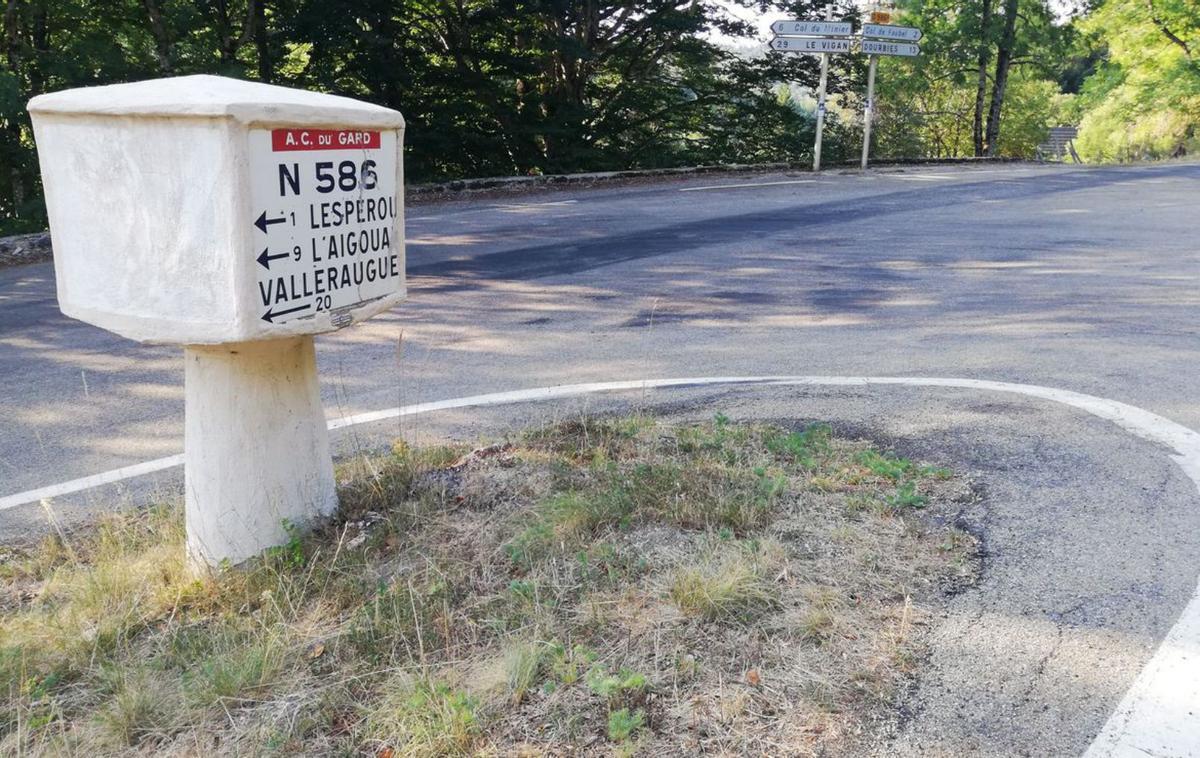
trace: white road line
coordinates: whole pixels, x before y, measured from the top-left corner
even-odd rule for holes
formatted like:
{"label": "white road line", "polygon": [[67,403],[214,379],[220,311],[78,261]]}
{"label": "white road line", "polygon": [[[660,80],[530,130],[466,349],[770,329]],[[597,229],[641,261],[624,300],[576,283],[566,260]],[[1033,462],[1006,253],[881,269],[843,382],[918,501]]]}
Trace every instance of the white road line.
{"label": "white road line", "polygon": [[40,501],[46,499],[72,494],[182,465],[184,461],[183,453],[147,461],[20,493],[0,498],[0,511]]}
{"label": "white road line", "polygon": [[[549,207],[571,205],[579,202],[575,199],[552,201],[538,203],[494,204],[485,206],[485,210],[504,212],[514,212],[543,207]],[[478,216],[481,211],[477,208],[465,209],[467,210],[451,211],[438,214],[414,216],[408,216],[405,222],[418,222],[437,221],[456,216]]]}
{"label": "white road line", "polygon": [[718,190],[744,188],[765,187],[771,186],[801,184],[816,183],[817,179],[803,179],[797,180],[731,184],[680,188],[676,191],[682,192]]}
{"label": "white road line", "polygon": [[917,174],[883,174],[889,178],[908,181],[941,181],[956,178],[956,176]]}
{"label": "white road line", "polygon": [[494,204],[488,207],[494,209],[507,211],[518,210],[523,210],[531,208],[548,207],[576,204],[579,200],[571,199],[566,200],[528,203]]}
{"label": "white road line", "polygon": [[[604,392],[715,385],[796,386],[908,386],[982,390],[1028,396],[1064,404],[1113,423],[1136,436],[1171,449],[1173,459],[1200,490],[1200,434],[1157,414],[1120,402],[1086,394],[1028,384],[953,378],[768,376],[733,376],[640,380],[566,385],[486,394],[391,408],[329,421],[330,430],[442,410],[550,400]],[[1127,756],[1200,756],[1200,588],[1142,670],[1087,751],[1085,758],[1123,758]],[[0,510],[89,489],[180,465],[184,456],[175,455],[1,498]]]}

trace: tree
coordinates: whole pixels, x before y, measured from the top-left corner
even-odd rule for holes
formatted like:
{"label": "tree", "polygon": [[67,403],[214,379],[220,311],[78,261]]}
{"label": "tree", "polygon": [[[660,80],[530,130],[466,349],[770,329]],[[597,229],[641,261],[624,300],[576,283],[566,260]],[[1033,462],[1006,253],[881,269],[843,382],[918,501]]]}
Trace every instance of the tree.
{"label": "tree", "polygon": [[0,230],[11,232],[44,229],[44,215],[32,131],[25,105],[31,97],[68,86],[106,83],[138,75],[154,65],[150,47],[122,45],[121,40],[139,36],[140,5],[102,0],[6,0],[3,18],[4,53],[0,63],[0,183]]}
{"label": "tree", "polygon": [[[880,75],[880,127],[878,131],[881,154],[941,157],[973,155],[1032,155],[1024,129],[1036,123],[1043,134],[1054,111],[1026,112],[1026,108],[1057,106],[1057,102],[1027,95],[1035,91],[1043,94],[1051,89],[1071,33],[1056,25],[1044,0],[1004,0],[997,13],[996,0],[911,0],[903,6],[900,22],[923,29],[920,58],[883,60]],[[1022,95],[1015,104],[1009,102],[1010,80],[1021,69]],[[1015,118],[1021,139],[1005,139],[1001,118]],[[1034,87],[1033,80],[1050,83]]]}
{"label": "tree", "polygon": [[[402,110],[410,122],[410,175],[433,178],[671,165],[712,157],[713,145],[742,146],[753,153],[790,125],[770,94],[777,81],[815,82],[815,60],[774,55],[747,60],[718,47],[704,36],[714,30],[736,35],[752,34],[750,26],[729,16],[720,6],[691,0],[639,0],[571,2],[564,0],[420,0],[412,2],[334,0],[302,3],[287,37],[312,41],[307,67],[293,79],[296,84],[370,99]],[[723,155],[725,161],[749,159],[741,152]],[[752,136],[746,128],[757,118],[760,132]]]}
{"label": "tree", "polygon": [[1107,0],[1079,24],[1091,44],[1100,51],[1100,62],[1084,83],[1075,108],[1080,120],[1079,150],[1086,160],[1129,160],[1170,157],[1200,150],[1200,135],[1196,131],[1200,116],[1200,21],[1193,5],[1185,0]]}

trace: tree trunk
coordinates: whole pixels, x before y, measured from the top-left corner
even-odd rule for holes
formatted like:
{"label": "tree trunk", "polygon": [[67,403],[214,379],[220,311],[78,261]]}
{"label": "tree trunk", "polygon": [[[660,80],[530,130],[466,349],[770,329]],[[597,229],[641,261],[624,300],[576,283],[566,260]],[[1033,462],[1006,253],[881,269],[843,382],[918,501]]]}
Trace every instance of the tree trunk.
{"label": "tree trunk", "polygon": [[155,42],[156,56],[161,72],[167,74],[172,73],[172,56],[170,36],[157,0],[142,0],[149,21],[151,34]]}
{"label": "tree trunk", "polygon": [[[3,19],[5,46],[5,60],[11,73],[21,88],[22,100],[26,98],[28,71],[24,70],[23,42],[21,24],[21,3],[17,0],[7,0]],[[0,201],[0,210],[5,210],[15,218],[25,198],[25,179],[18,160],[8,165],[8,197],[6,201]],[[19,119],[10,119],[5,126],[8,145],[21,145],[22,128]]]}
{"label": "tree trunk", "polygon": [[6,60],[10,70],[15,77],[20,75],[21,54],[20,25],[19,13],[21,8],[18,0],[8,0],[4,16],[4,28]]}
{"label": "tree trunk", "polygon": [[1007,85],[1007,80],[1013,56],[1015,42],[1018,7],[1018,0],[1005,0],[1004,5],[1005,20],[1000,42],[998,46],[994,81],[985,134],[986,154],[993,158],[997,152],[1002,107]]}
{"label": "tree trunk", "polygon": [[219,49],[219,60],[223,66],[233,60],[234,50],[233,46],[234,40],[228,10],[228,3],[224,0],[217,0],[213,5],[213,11],[215,15],[214,23]]}
{"label": "tree trunk", "polygon": [[977,83],[973,125],[973,153],[976,158],[984,155],[984,114],[987,80],[987,70],[991,55],[992,0],[981,0],[981,8],[977,72]]}
{"label": "tree trunk", "polygon": [[253,35],[257,56],[258,79],[269,84],[273,78],[273,67],[270,53],[265,10],[266,0],[260,0],[253,4]]}

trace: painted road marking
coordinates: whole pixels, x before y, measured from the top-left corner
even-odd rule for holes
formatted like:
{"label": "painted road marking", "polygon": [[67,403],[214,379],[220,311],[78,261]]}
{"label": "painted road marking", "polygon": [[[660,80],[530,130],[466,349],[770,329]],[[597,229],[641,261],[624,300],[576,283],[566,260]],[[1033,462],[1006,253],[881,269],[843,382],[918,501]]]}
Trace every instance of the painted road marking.
{"label": "painted road marking", "polygon": [[[390,408],[328,421],[329,430],[443,410],[551,400],[604,392],[722,385],[761,386],[909,386],[980,390],[1022,395],[1064,404],[1113,423],[1136,436],[1173,450],[1172,458],[1200,490],[1200,434],[1154,413],[1124,403],[1076,392],[1026,384],[958,378],[767,376],[733,376],[641,380],[567,385],[493,393]],[[1200,702],[1200,587],[1086,752],[1085,758],[1119,758],[1125,756],[1200,756],[1200,718],[1196,704]],[[0,498],[0,511],[76,492],[179,466],[184,460],[180,454]]]}
{"label": "painted road marking", "polygon": [[562,206],[575,204],[579,201],[574,199],[569,200],[551,201],[535,203],[525,203],[499,204],[491,205],[490,208],[506,212],[524,212],[532,209]]}
{"label": "painted road marking", "polygon": [[753,183],[731,184],[680,188],[676,191],[683,192],[717,190],[744,188],[764,187],[771,186],[815,183],[818,181],[814,179],[803,179],[799,180],[791,180]]}
{"label": "painted road marking", "polygon": [[938,181],[949,180],[958,177],[946,175],[924,174],[886,174],[885,176],[895,179],[909,181]]}
{"label": "painted road marking", "polygon": [[0,498],[0,510],[11,508],[47,499],[71,494],[183,465],[185,456],[181,453],[128,466]]}
{"label": "painted road marking", "polygon": [[[534,208],[572,205],[578,203],[578,200],[570,199],[571,200],[550,201],[542,203],[498,204],[486,206],[487,210],[506,212],[519,212]],[[480,210],[475,208],[464,210],[450,211],[421,216],[406,216],[407,222],[414,222],[437,221],[453,217],[462,216],[478,217]]]}

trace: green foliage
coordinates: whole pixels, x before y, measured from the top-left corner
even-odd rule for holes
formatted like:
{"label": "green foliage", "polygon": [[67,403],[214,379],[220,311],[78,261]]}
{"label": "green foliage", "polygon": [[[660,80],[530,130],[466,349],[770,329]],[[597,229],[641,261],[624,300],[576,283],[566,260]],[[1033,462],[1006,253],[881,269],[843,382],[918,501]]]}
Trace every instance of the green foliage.
{"label": "green foliage", "polygon": [[608,712],[607,731],[610,741],[621,743],[627,741],[645,724],[645,711],[633,707],[644,702],[650,685],[644,674],[622,667],[618,673],[612,673],[597,664],[586,673],[586,684],[592,693],[604,699]]}
{"label": "green foliage", "polygon": [[1094,74],[1086,80],[1074,108],[1080,117],[1079,151],[1086,161],[1122,161],[1171,157],[1200,150],[1200,133],[1196,130],[1200,117],[1200,18],[1193,3],[1186,0],[1105,0],[1080,26],[1095,47],[1103,51],[1104,57]]}
{"label": "green foliage", "polygon": [[282,567],[293,570],[303,567],[305,560],[303,533],[294,523],[285,519],[282,523],[282,528],[288,536],[288,540],[284,544],[268,549],[267,554],[268,558],[277,562]]}
{"label": "green foliage", "polygon": [[527,567],[554,549],[562,547],[571,547],[603,527],[626,525],[634,507],[623,488],[613,485],[585,491],[573,491],[554,494],[540,502],[535,519],[505,545],[505,551],[514,564]]}
{"label": "green foliage", "polygon": [[919,508],[924,506],[927,502],[927,498],[917,493],[916,488],[916,483],[910,480],[900,483],[896,490],[895,494],[885,497],[885,502],[893,508],[897,510],[905,508]]}
{"label": "green foliage", "polygon": [[[543,0],[473,0],[463,3],[387,0],[237,0],[192,3],[181,0],[28,0],[12,3],[3,20],[7,55],[0,57],[0,234],[41,228],[45,221],[32,135],[24,104],[33,96],[65,88],[194,73],[213,73],[341,94],[396,108],[407,116],[406,175],[415,183],[464,177],[657,167],[700,163],[808,160],[814,113],[777,94],[781,82],[812,86],[817,78],[817,58],[764,53],[744,57],[713,42],[714,34],[747,39],[757,30],[720,4],[641,0],[566,3]],[[851,135],[832,118],[825,149],[833,160],[849,152]],[[735,0],[737,6],[815,15],[816,0],[769,4]],[[852,88],[856,66],[836,55],[830,86],[832,93]]]}
{"label": "green foliage", "polygon": [[[758,466],[748,469],[737,459],[742,453],[723,447],[730,439],[746,443],[746,430],[716,426],[712,429],[683,428],[675,441],[675,448],[687,454],[698,454],[698,460],[660,461],[623,466],[611,464],[591,469],[581,488],[552,494],[539,502],[534,515],[503,547],[513,565],[525,571],[548,555],[565,552],[576,557],[581,580],[601,581],[600,571],[610,579],[632,577],[639,572],[638,560],[619,555],[601,545],[582,551],[577,549],[606,529],[624,530],[636,523],[656,522],[698,529],[729,529],[731,533],[742,533],[766,523],[786,491],[789,479],[777,469]],[[814,432],[809,444],[818,445],[821,433]]]}
{"label": "green foliage", "polygon": [[600,667],[596,667],[589,670],[586,680],[589,688],[593,693],[609,700],[615,700],[621,697],[627,692],[639,692],[645,688],[646,682],[644,675],[623,668],[618,674],[610,674]]}
{"label": "green foliage", "polygon": [[405,676],[397,676],[398,680],[379,703],[372,704],[366,719],[366,731],[383,744],[395,747],[399,754],[427,756],[470,755],[481,730],[478,717],[479,701],[474,697],[454,689],[445,683],[422,679],[411,681]]}
{"label": "green foliage", "polygon": [[1039,77],[1028,71],[1020,70],[1009,80],[1004,125],[998,140],[998,155],[1010,157],[1031,157],[1035,155],[1037,146],[1046,141],[1050,128],[1064,123],[1062,102],[1063,98],[1055,81]]}
{"label": "green foliage", "polygon": [[566,685],[571,685],[578,681],[585,669],[590,673],[592,664],[597,660],[597,653],[583,645],[576,645],[569,650],[559,643],[552,643],[549,647],[547,658],[550,675],[553,681]]}
{"label": "green foliage", "polygon": [[[901,157],[962,157],[985,153],[987,146],[984,132],[994,100],[998,100],[999,124],[993,152],[998,156],[1031,158],[1050,127],[1060,121],[1057,77],[1074,34],[1071,28],[1055,24],[1053,10],[1045,0],[1017,0],[1014,36],[1005,60],[1011,60],[1005,87],[996,90],[998,60],[1005,42],[1003,32],[1006,4],[998,0],[913,0],[903,3],[901,22],[923,29],[920,58],[884,58],[880,63],[878,80],[879,123],[875,131],[877,155]],[[977,147],[974,119],[978,118],[980,131]]]}
{"label": "green foliage", "polygon": [[915,465],[909,460],[896,457],[888,453],[880,453],[872,449],[868,449],[861,452],[857,457],[857,462],[867,468],[873,473],[896,481],[912,472]]}
{"label": "green foliage", "polygon": [[766,438],[765,443],[767,450],[779,457],[810,469],[815,467],[820,456],[827,455],[830,449],[830,441],[832,434],[832,428],[826,424],[809,425],[805,430],[784,435],[773,435]]}
{"label": "green foliage", "polygon": [[917,477],[945,478],[948,473],[945,469],[926,466],[918,466],[910,460],[897,457],[890,453],[880,453],[874,450],[869,449],[861,452],[856,457],[856,462],[863,466],[872,473],[896,483],[896,489],[893,494],[884,496],[884,501],[893,512],[908,508],[920,508],[926,504],[928,498],[918,492]]}
{"label": "green foliage", "polygon": [[645,714],[643,710],[636,710],[631,713],[629,709],[623,708],[609,713],[607,732],[609,739],[614,742],[625,742],[637,731],[643,727],[645,722]]}

